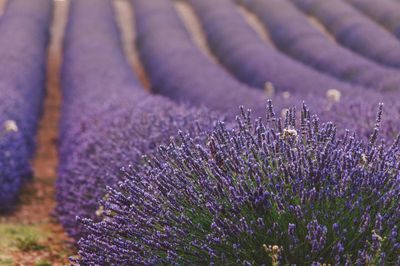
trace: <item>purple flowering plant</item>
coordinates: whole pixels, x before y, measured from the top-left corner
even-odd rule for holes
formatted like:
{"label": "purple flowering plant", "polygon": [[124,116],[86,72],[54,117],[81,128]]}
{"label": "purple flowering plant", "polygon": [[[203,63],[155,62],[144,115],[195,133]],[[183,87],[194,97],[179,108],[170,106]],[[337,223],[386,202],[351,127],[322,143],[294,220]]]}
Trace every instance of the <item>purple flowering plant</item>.
{"label": "purple flowering plant", "polygon": [[33,176],[30,162],[35,150],[35,137],[42,109],[42,105],[45,94],[45,74],[46,52],[49,36],[49,27],[51,18],[52,0],[37,0],[33,1],[13,0],[5,4],[4,12],[1,16],[0,31],[0,213],[7,212],[14,210],[22,184]]}
{"label": "purple flowering plant", "polygon": [[336,135],[335,125],[331,123],[320,123],[317,116],[312,116],[304,104],[298,121],[295,109],[289,109],[284,120],[274,114],[272,103],[268,102],[266,119],[251,121],[250,114],[242,108],[235,127],[229,128],[221,121],[205,139],[181,132],[180,136],[166,145],[162,145],[154,155],[144,158],[144,164],[123,169],[123,180],[117,187],[109,188],[102,202],[102,219],[99,223],[88,219],[81,219],[87,230],[86,234],[79,242],[79,257],[73,261],[85,265],[206,265],[328,265],[395,265],[400,263],[400,208],[398,203],[400,195],[400,138],[389,144],[379,139],[379,130],[383,108],[380,104],[375,130],[367,142],[348,132],[343,136]]}

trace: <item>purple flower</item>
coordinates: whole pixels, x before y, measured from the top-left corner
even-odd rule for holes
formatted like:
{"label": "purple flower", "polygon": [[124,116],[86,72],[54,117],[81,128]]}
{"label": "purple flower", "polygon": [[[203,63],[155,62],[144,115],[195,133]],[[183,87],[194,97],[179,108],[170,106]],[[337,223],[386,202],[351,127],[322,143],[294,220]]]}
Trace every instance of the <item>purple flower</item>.
{"label": "purple flower", "polygon": [[288,231],[287,233],[290,238],[292,242],[296,244],[298,241],[298,239],[296,235],[296,225],[291,223],[289,223],[288,227]]}
{"label": "purple flower", "polygon": [[[160,147],[145,163],[137,167],[126,168],[124,172],[125,180],[114,187],[109,187],[102,205],[104,210],[101,221],[82,219],[87,232],[79,242],[79,263],[84,264],[160,264],[164,263],[181,264],[243,264],[256,265],[276,262],[302,265],[313,262],[317,265],[340,263],[353,264],[382,260],[392,262],[398,260],[394,242],[384,242],[391,234],[393,225],[398,225],[399,210],[397,205],[400,195],[400,185],[398,177],[400,169],[398,141],[388,146],[378,140],[366,142],[350,136],[337,137],[335,128],[331,123],[323,124],[304,107],[301,113],[302,120],[295,122],[294,110],[289,110],[285,125],[270,111],[267,116],[269,120],[265,123],[258,119],[252,124],[249,114],[243,111],[237,120],[237,126],[229,129],[221,122],[204,138],[193,138],[193,134],[180,133],[180,138]],[[298,135],[282,137],[287,127],[296,131]],[[371,232],[379,219],[382,233]],[[361,158],[363,153],[369,159],[367,164]],[[360,231],[360,224],[367,229]],[[295,236],[299,241],[292,241]]]}
{"label": "purple flower", "polygon": [[311,251],[312,253],[316,253],[324,249],[326,243],[327,227],[325,226],[320,225],[317,220],[313,220],[307,224],[307,234],[306,239],[309,243],[311,246]]}

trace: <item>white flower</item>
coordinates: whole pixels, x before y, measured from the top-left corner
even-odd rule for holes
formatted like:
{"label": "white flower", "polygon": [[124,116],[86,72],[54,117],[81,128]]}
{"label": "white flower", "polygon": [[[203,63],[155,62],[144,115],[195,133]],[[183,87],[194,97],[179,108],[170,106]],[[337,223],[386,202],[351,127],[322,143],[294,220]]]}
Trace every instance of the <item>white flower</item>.
{"label": "white flower", "polygon": [[271,95],[272,96],[274,94],[275,90],[273,83],[269,82],[265,82],[264,86],[264,90],[267,95]]}
{"label": "white flower", "polygon": [[335,102],[339,102],[341,98],[341,92],[339,90],[335,89],[330,89],[326,91],[326,96],[330,101]]}
{"label": "white flower", "polygon": [[290,98],[291,95],[290,92],[286,91],[285,90],[282,94],[283,98],[286,99]]}
{"label": "white flower", "polygon": [[375,237],[377,241],[382,242],[384,240],[381,236],[377,234],[375,230],[372,230],[372,233],[374,237]]}
{"label": "white flower", "polygon": [[96,216],[102,216],[104,212],[104,208],[105,207],[101,206],[96,210],[96,213],[95,211]]}
{"label": "white flower", "polygon": [[8,120],[4,122],[4,127],[7,133],[8,132],[18,132],[18,128],[17,123],[13,120]]}
{"label": "white flower", "polygon": [[368,158],[367,158],[366,154],[362,153],[364,154],[361,154],[361,160],[363,164],[366,164],[368,162]]}
{"label": "white flower", "polygon": [[285,128],[283,131],[283,137],[297,137],[298,135],[297,131],[294,129],[289,128]]}
{"label": "white flower", "polygon": [[288,111],[289,113],[289,109],[287,108],[283,108],[281,111],[281,117],[284,118],[286,117],[287,113]]}
{"label": "white flower", "polygon": [[276,245],[271,246],[271,245],[268,246],[264,244],[263,247],[265,251],[269,256],[272,260],[272,265],[274,266],[278,266],[279,264],[279,257],[283,250],[283,248]]}

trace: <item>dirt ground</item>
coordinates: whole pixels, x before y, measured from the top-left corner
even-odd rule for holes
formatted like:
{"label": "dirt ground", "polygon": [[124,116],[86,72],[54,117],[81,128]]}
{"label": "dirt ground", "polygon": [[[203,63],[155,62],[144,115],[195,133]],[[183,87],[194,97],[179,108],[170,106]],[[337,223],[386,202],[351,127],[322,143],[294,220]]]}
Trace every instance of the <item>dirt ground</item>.
{"label": "dirt ground", "polygon": [[0,0],[0,17],[3,12],[5,4],[7,0]]}

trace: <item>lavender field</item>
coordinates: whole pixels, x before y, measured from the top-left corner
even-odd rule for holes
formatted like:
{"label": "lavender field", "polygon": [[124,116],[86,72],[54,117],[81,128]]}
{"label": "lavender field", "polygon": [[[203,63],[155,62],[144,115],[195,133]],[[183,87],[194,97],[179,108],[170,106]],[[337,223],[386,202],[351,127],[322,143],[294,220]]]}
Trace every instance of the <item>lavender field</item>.
{"label": "lavender field", "polygon": [[389,265],[400,266],[400,0],[47,0],[9,0],[0,3],[0,265],[299,265]]}

